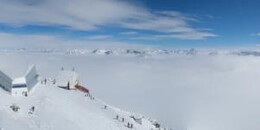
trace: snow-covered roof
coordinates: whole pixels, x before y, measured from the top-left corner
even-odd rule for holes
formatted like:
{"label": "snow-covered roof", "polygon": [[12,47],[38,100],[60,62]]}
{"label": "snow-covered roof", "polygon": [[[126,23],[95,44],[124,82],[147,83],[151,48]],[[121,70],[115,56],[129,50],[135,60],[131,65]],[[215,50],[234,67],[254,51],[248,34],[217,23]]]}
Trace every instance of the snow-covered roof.
{"label": "snow-covered roof", "polygon": [[35,65],[33,64],[29,66],[24,76],[26,76],[30,74],[31,72],[36,70],[35,67]]}
{"label": "snow-covered roof", "polygon": [[18,77],[20,77],[28,75],[28,73],[29,73],[36,68],[34,64],[33,64],[29,66],[26,71],[24,71],[26,68],[26,66],[22,65],[18,67],[15,67],[15,71],[12,71],[14,70],[9,68],[11,67],[8,67],[0,68],[0,71],[3,73],[11,79],[13,80],[14,79]]}
{"label": "snow-covered roof", "polygon": [[9,76],[0,70],[0,76],[6,80],[7,80],[11,82],[12,80]]}
{"label": "snow-covered roof", "polygon": [[77,77],[77,73],[75,71],[71,71],[63,70],[64,71],[60,71],[57,77],[57,84],[60,86],[67,86],[68,82],[71,81],[71,80],[74,76]]}
{"label": "snow-covered roof", "polygon": [[35,85],[38,81],[37,80],[38,75],[36,69],[35,65],[34,64],[30,66],[29,66],[24,76],[27,84],[28,89],[31,90]]}
{"label": "snow-covered roof", "polygon": [[14,79],[12,83],[13,84],[26,84],[26,81],[25,77],[20,77],[15,79]]}

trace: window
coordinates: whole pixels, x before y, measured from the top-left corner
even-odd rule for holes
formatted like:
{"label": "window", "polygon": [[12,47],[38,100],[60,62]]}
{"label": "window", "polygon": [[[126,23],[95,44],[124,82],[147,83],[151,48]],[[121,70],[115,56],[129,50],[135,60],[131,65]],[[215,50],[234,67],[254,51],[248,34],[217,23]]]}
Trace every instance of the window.
{"label": "window", "polygon": [[22,88],[27,87],[26,84],[16,84],[11,87],[13,88]]}

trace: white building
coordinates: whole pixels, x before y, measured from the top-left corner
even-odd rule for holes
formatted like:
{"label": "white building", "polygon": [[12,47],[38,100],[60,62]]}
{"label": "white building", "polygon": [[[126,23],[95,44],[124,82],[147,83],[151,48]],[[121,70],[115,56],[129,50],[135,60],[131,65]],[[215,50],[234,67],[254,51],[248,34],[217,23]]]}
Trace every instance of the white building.
{"label": "white building", "polygon": [[7,75],[1,71],[0,72],[0,87],[7,91],[11,92],[12,83],[12,79]]}
{"label": "white building", "polygon": [[31,65],[27,70],[24,76],[25,78],[28,91],[32,91],[30,90],[37,84],[38,80],[38,76],[35,65]]}
{"label": "white building", "polygon": [[24,77],[19,77],[21,78],[17,78],[13,80],[12,85],[11,95],[18,96],[22,96],[20,95],[26,96],[28,95],[28,91],[26,81]]}
{"label": "white building", "polygon": [[71,71],[63,70],[61,71],[60,71],[57,77],[57,86],[63,88],[70,90],[71,89],[76,89],[75,86],[78,85],[78,75],[75,71]]}
{"label": "white building", "polygon": [[4,89],[11,93],[11,95],[16,96],[27,96],[34,86],[37,84],[38,80],[38,75],[36,71],[35,65],[31,65],[28,69],[23,77],[17,78],[16,78],[13,80],[8,76],[2,72],[0,70],[0,86]]}

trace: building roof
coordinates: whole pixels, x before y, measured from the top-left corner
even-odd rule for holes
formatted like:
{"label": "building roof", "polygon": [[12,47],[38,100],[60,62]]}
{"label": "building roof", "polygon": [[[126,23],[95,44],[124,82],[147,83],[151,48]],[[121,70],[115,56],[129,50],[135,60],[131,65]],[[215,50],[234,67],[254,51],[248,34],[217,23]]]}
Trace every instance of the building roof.
{"label": "building roof", "polygon": [[[15,67],[15,71],[14,72],[11,68],[10,70],[10,67],[2,67],[1,66],[0,71],[6,75],[11,79],[13,80],[14,79],[18,77],[26,76],[31,70],[35,68],[35,65],[33,64],[31,65],[26,67],[25,65],[22,65],[18,67]],[[26,71],[24,71],[25,69]],[[27,67],[27,70],[26,69]]]}
{"label": "building roof", "polygon": [[[13,80],[6,74],[0,70],[0,74],[2,78],[4,78],[4,80],[8,80],[10,82]],[[4,77],[2,77],[2,76],[3,76]]]}
{"label": "building roof", "polygon": [[12,83],[13,84],[26,84],[26,79],[24,77],[20,77],[15,79],[14,79]]}
{"label": "building roof", "polygon": [[33,64],[29,66],[25,74],[23,75],[26,76],[32,72],[33,71],[37,72],[36,71],[36,69],[34,64]]}

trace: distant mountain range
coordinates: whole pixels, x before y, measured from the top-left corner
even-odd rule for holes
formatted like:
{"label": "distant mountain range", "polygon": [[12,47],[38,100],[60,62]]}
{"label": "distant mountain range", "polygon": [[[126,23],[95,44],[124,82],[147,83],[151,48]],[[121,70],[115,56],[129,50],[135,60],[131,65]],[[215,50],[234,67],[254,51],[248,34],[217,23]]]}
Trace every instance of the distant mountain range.
{"label": "distant mountain range", "polygon": [[196,55],[208,55],[212,56],[217,55],[227,55],[248,56],[260,56],[260,50],[226,50],[198,49],[190,48],[192,49],[129,49],[125,48],[109,49],[66,49],[62,50],[56,49],[31,49],[21,48],[19,49],[0,49],[0,52],[19,52],[40,53],[56,53],[70,55],[94,55],[107,56],[111,55],[120,56],[137,56],[141,57],[146,56],[166,56],[183,55],[187,55],[191,56]]}

